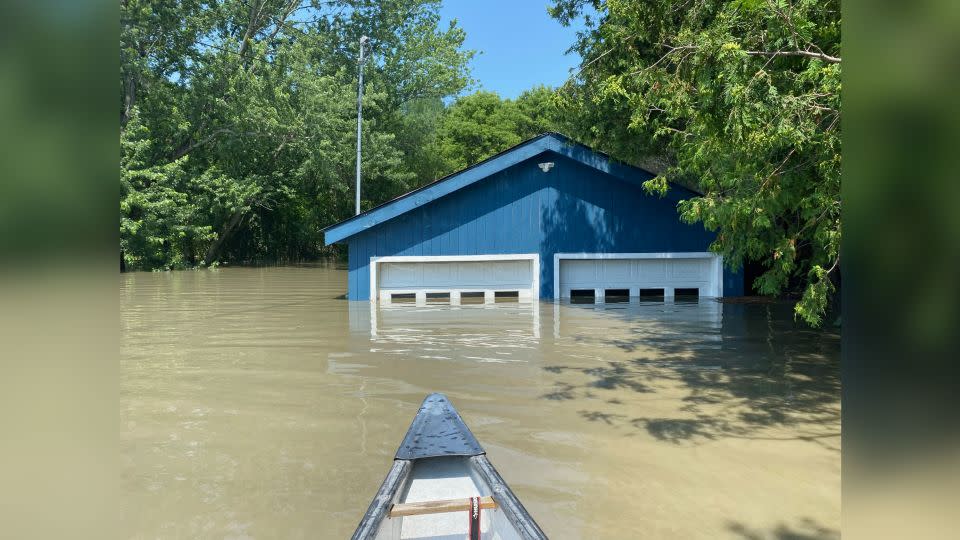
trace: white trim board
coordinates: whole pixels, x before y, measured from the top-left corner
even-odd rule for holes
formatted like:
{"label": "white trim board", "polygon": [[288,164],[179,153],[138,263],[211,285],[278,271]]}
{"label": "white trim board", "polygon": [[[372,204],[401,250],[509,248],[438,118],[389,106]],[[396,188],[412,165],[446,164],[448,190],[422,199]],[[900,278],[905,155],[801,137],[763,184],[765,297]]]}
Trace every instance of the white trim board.
{"label": "white trim board", "polygon": [[[711,279],[703,296],[708,297],[723,297],[723,271],[722,256],[711,252],[651,252],[649,253],[555,253],[553,271],[554,301],[561,300],[560,263],[564,260],[616,260],[620,259],[631,260],[676,259],[709,259],[713,267],[710,273]],[[673,289],[669,288],[668,296],[672,296]],[[602,301],[602,294],[597,301]]]}
{"label": "white trim board", "polygon": [[[469,255],[408,256],[387,256],[370,258],[370,301],[375,302],[380,301],[381,297],[379,285],[379,265],[383,263],[394,263],[417,262],[421,263],[442,262],[481,262],[504,261],[531,261],[531,287],[529,294],[521,292],[521,299],[527,299],[538,300],[540,293],[540,257],[538,253],[526,254],[503,254]],[[462,292],[472,292],[482,290],[455,286],[442,288],[426,288],[414,291],[408,290],[401,291],[406,293],[415,292],[419,304],[422,296],[429,292],[451,292],[451,301]],[[488,293],[492,300],[494,292],[492,288]],[[386,291],[390,292],[401,292],[399,291]]]}

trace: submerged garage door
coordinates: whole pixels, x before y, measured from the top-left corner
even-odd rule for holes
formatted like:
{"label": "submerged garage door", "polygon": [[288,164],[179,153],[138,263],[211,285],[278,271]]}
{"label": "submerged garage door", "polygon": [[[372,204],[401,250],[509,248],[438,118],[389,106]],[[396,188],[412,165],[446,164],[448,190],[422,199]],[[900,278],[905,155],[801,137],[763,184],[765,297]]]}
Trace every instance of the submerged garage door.
{"label": "submerged garage door", "polygon": [[539,256],[535,254],[515,255],[395,257],[376,258],[371,261],[371,291],[377,291],[371,296],[383,302],[389,302],[401,299],[419,302],[435,300],[457,303],[462,299],[473,298],[483,301],[495,301],[499,299],[529,299],[538,297]]}
{"label": "submerged garage door", "polygon": [[555,260],[555,275],[558,282],[556,290],[560,298],[592,297],[600,303],[608,296],[636,298],[645,296],[671,298],[677,295],[694,295],[706,297],[722,296],[722,259],[717,254],[697,253],[606,254],[557,254]]}

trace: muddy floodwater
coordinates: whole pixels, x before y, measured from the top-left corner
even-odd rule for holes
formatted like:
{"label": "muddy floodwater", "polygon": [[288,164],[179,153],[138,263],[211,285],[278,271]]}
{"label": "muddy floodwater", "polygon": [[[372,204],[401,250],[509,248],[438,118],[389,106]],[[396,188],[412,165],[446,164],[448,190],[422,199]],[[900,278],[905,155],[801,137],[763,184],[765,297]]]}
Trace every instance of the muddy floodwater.
{"label": "muddy floodwater", "polygon": [[343,300],[347,272],[334,265],[121,274],[121,422],[123,533],[128,538],[349,538],[391,464],[392,457],[424,395],[436,391],[446,392],[515,493],[551,539],[638,538],[839,538],[840,516],[839,330],[812,331],[794,323],[789,306],[729,304],[703,299],[698,302],[573,305],[549,302],[379,307]]}

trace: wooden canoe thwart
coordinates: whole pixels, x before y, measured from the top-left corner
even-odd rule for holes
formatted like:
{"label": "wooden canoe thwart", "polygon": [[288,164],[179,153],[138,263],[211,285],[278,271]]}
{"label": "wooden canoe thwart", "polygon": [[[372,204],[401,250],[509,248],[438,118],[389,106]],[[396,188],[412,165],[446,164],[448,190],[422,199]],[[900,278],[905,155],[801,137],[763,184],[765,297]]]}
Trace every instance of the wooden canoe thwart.
{"label": "wooden canoe thwart", "polygon": [[[353,540],[390,540],[436,538],[466,538],[468,533],[482,539],[525,540],[546,540],[546,536],[487,458],[483,449],[446,396],[434,393],[427,396],[414,419],[396,454],[391,468],[353,535]],[[474,517],[473,498],[480,502]]]}
{"label": "wooden canoe thwart", "polygon": [[[469,497],[462,499],[456,499],[420,502],[393,504],[389,513],[389,518],[418,515],[422,515],[453,512],[467,512],[471,510],[472,506],[472,501]],[[480,508],[484,510],[496,508],[496,504],[493,498],[489,496],[480,497]]]}

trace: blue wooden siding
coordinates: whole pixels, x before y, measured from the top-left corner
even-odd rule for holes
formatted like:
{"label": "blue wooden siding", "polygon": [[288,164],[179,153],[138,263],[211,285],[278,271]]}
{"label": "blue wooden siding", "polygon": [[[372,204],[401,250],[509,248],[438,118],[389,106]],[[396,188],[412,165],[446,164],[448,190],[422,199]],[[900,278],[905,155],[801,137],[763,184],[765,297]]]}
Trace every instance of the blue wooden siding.
{"label": "blue wooden siding", "polygon": [[[481,180],[348,238],[349,248],[349,299],[366,300],[370,298],[369,263],[371,257],[401,255],[458,255],[540,253],[540,298],[553,298],[553,254],[559,252],[662,252],[707,251],[714,236],[698,225],[687,225],[680,222],[676,207],[681,194],[677,187],[665,199],[645,194],[639,183],[649,177],[626,181],[549,150]],[[744,294],[742,276],[724,268],[724,293],[728,296]],[[553,160],[556,165],[549,173],[543,173],[536,164]]]}

